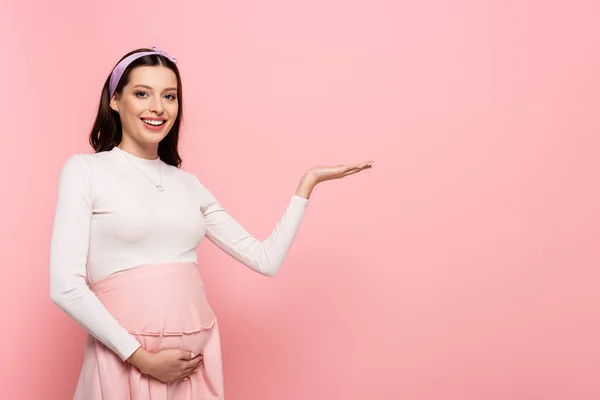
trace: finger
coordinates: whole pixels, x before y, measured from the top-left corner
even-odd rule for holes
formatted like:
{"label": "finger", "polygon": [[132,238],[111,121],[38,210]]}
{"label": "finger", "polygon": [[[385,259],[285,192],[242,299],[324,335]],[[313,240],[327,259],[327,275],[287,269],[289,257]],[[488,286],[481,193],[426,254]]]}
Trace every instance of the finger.
{"label": "finger", "polygon": [[364,163],[366,164],[360,164],[356,169],[357,172],[365,169],[372,168],[372,164],[368,163]]}
{"label": "finger", "polygon": [[372,165],[374,162],[373,160],[369,160],[360,163],[348,165],[341,165],[343,166],[338,165],[337,167],[342,167],[344,171],[351,170],[357,168],[363,168],[366,166]]}
{"label": "finger", "polygon": [[182,372],[178,378],[175,379],[179,380],[184,380],[188,378],[191,375],[197,372],[198,371],[198,367],[194,367],[192,368],[187,368],[183,371]]}
{"label": "finger", "polygon": [[183,371],[182,372],[181,376],[184,377],[191,374],[192,373],[198,370],[198,366],[193,366],[195,367],[187,368]]}
{"label": "finger", "polygon": [[181,350],[181,355],[180,359],[183,360],[190,360],[194,358],[195,357],[194,353],[185,350]]}
{"label": "finger", "polygon": [[200,354],[195,358],[191,360],[184,361],[183,366],[184,369],[193,368],[194,368],[200,364],[203,360],[203,356]]}
{"label": "finger", "polygon": [[195,353],[182,350],[182,354],[183,356],[179,359],[186,360],[192,360],[199,357],[203,357],[201,353],[195,354]]}
{"label": "finger", "polygon": [[372,167],[368,166],[367,167],[354,169],[354,170],[347,171],[343,173],[342,174],[343,177],[358,173],[359,172]]}
{"label": "finger", "polygon": [[342,172],[342,176],[346,176],[354,174],[360,171],[359,169],[353,169],[355,170],[350,170],[343,173]]}

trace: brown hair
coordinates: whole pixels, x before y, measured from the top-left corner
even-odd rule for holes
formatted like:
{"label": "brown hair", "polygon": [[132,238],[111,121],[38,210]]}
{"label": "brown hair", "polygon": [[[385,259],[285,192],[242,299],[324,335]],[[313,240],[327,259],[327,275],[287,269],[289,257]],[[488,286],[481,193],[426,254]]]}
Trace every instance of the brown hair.
{"label": "brown hair", "polygon": [[[159,54],[153,54],[140,57],[132,62],[125,70],[116,88],[115,93],[121,93],[123,88],[129,81],[131,71],[140,66],[162,66],[171,69],[177,77],[178,91],[177,99],[179,107],[179,112],[171,129],[165,138],[158,145],[158,156],[167,164],[180,167],[182,160],[178,152],[179,129],[183,118],[182,97],[182,87],[180,74],[176,64],[166,57]],[[102,89],[97,115],[89,137],[89,143],[97,153],[110,150],[119,144],[122,139],[122,129],[119,114],[110,107],[110,97],[109,90],[110,74]],[[133,51],[123,56],[121,60],[132,54],[139,52],[152,51],[149,49],[141,48]]]}

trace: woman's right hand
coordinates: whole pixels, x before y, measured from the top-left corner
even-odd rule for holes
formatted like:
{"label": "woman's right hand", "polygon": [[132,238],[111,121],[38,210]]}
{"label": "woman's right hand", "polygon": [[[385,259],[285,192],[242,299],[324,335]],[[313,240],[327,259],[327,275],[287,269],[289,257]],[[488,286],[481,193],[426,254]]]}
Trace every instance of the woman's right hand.
{"label": "woman's right hand", "polygon": [[149,375],[162,382],[167,383],[187,378],[196,371],[203,358],[201,354],[196,355],[186,350],[174,349],[165,349],[152,354],[141,347],[127,360],[143,373]]}

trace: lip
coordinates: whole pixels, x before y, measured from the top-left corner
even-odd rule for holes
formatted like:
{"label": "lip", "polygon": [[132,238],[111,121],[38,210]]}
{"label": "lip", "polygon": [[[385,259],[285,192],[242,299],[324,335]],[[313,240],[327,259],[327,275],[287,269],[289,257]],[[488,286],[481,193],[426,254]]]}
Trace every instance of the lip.
{"label": "lip", "polygon": [[[160,131],[166,127],[166,119],[162,118],[142,118],[140,120],[146,129],[147,129],[151,131]],[[158,126],[154,126],[143,122],[144,119],[148,120],[157,121],[165,121],[164,123]]]}
{"label": "lip", "polygon": [[143,117],[139,119],[145,120],[160,121],[166,121],[166,118],[154,117]]}

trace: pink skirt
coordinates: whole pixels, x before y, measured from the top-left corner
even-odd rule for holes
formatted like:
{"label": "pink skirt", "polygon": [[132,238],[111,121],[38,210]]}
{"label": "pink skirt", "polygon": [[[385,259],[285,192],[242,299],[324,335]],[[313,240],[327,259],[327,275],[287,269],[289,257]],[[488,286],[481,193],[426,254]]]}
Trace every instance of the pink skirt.
{"label": "pink skirt", "polygon": [[116,354],[90,335],[86,343],[83,365],[73,400],[196,400],[223,399],[223,380],[220,341],[217,321],[208,302],[198,266],[192,263],[177,263],[138,267],[114,274],[91,285],[92,290],[108,310],[141,344],[143,348],[151,352],[175,348],[203,354],[203,361],[196,372],[187,379],[165,384],[141,372],[129,363],[121,360]]}

